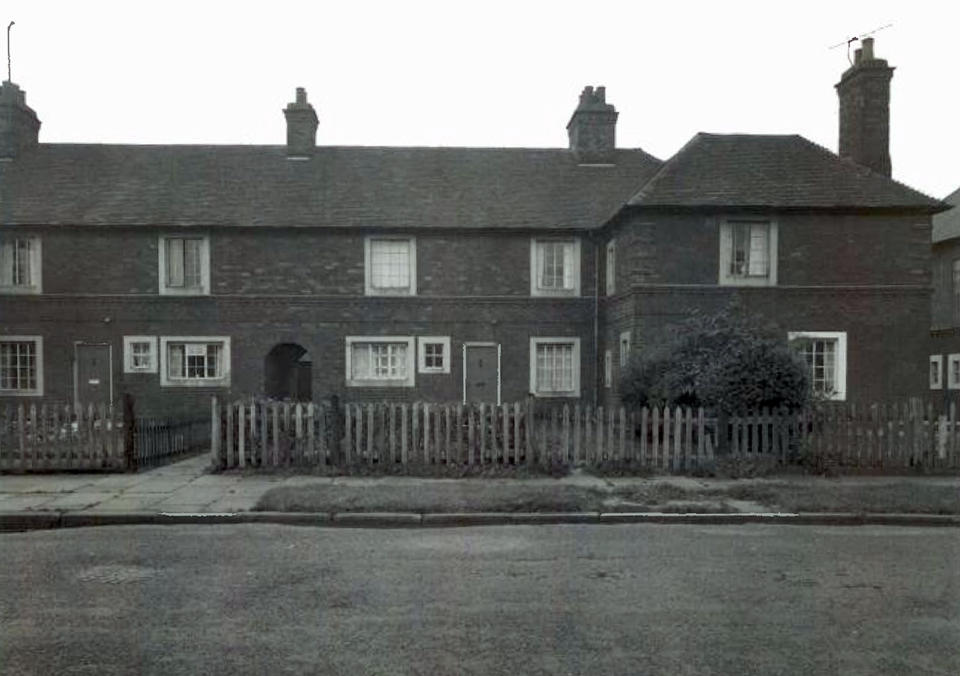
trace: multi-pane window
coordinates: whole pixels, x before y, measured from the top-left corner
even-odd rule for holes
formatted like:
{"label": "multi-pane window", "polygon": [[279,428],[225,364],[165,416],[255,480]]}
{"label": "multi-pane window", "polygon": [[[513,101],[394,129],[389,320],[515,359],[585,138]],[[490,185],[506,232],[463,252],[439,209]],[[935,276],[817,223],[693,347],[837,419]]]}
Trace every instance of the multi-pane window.
{"label": "multi-pane window", "polygon": [[726,220],[721,223],[720,232],[720,283],[730,285],[774,285],[776,281],[777,230],[775,223],[768,221],[744,220]]}
{"label": "multi-pane window", "polygon": [[420,373],[450,373],[451,360],[449,336],[424,336],[418,338],[418,369]]}
{"label": "multi-pane window", "polygon": [[948,355],[947,385],[949,389],[960,389],[960,353],[953,353]]}
{"label": "multi-pane window", "polygon": [[836,389],[836,341],[831,339],[817,339],[808,338],[797,341],[796,346],[799,352],[806,362],[808,367],[813,391],[820,394],[831,395]]}
{"label": "multi-pane window", "polygon": [[788,332],[788,340],[806,364],[812,391],[825,398],[833,400],[844,400],[846,396],[846,385],[847,337],[845,332],[825,331]]}
{"label": "multi-pane window", "polygon": [[219,343],[185,343],[167,342],[167,377],[171,380],[207,380],[220,379],[223,374],[223,361],[222,357],[223,345]]}
{"label": "multi-pane window", "polygon": [[415,284],[416,267],[415,260],[415,242],[413,238],[377,238],[371,237],[366,240],[366,290],[368,295],[386,294],[391,295],[412,295],[416,293]]}
{"label": "multi-pane window", "polygon": [[960,258],[952,260],[951,281],[951,288],[952,292],[951,297],[953,323],[960,323]]}
{"label": "multi-pane window", "polygon": [[531,390],[534,394],[544,396],[579,396],[579,339],[563,338],[531,338]]}
{"label": "multi-pane window", "polygon": [[208,238],[204,236],[161,236],[160,241],[160,294],[177,295],[198,295],[209,293],[209,247]]}
{"label": "multi-pane window", "polygon": [[942,389],[943,385],[942,377],[943,357],[939,355],[931,355],[929,359],[929,389]]}
{"label": "multi-pane window", "polygon": [[0,343],[0,392],[7,394],[33,394],[39,392],[39,356],[38,341],[34,339],[2,339]]}
{"label": "multi-pane window", "polygon": [[24,237],[0,236],[0,290],[16,293],[35,293],[39,291],[40,240],[36,237]]}
{"label": "multi-pane window", "polygon": [[536,295],[579,295],[579,258],[580,254],[579,241],[574,239],[534,239],[532,243],[531,270],[531,294]]}
{"label": "multi-pane window", "polygon": [[124,373],[157,373],[157,365],[156,336],[123,336],[124,352]]}
{"label": "multi-pane window", "polygon": [[354,343],[351,347],[351,367],[353,379],[375,379],[380,380],[403,379],[407,378],[408,358],[408,344],[404,342],[396,343]]}

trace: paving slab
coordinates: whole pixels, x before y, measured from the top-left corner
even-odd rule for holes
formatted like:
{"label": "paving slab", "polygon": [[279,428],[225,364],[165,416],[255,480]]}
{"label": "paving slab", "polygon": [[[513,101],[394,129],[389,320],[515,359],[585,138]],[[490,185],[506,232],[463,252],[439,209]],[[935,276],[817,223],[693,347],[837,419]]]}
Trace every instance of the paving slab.
{"label": "paving slab", "polygon": [[44,509],[53,510],[81,510],[101,503],[114,497],[114,493],[86,493],[81,493],[71,494],[57,497],[50,501],[43,504]]}
{"label": "paving slab", "polygon": [[125,512],[156,511],[156,506],[158,502],[155,495],[150,496],[142,496],[137,498],[123,497],[115,497],[91,506],[81,511],[112,512]]}
{"label": "paving slab", "polygon": [[0,476],[0,493],[31,493],[35,492],[52,493],[64,493],[71,492],[94,482],[93,478],[89,476],[82,476],[55,474],[50,475],[20,476]]}
{"label": "paving slab", "polygon": [[58,496],[54,494],[28,494],[26,495],[11,495],[0,498],[0,511],[9,512],[9,511],[30,510],[38,509],[55,499]]}

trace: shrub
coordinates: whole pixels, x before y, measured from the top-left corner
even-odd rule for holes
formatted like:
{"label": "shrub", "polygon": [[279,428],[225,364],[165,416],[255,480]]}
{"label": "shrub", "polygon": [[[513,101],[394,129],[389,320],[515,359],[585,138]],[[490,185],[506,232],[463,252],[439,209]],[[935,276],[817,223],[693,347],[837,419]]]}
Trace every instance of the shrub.
{"label": "shrub", "polygon": [[782,338],[735,305],[722,312],[710,315],[696,314],[679,326],[674,339],[659,352],[631,364],[621,390],[621,397],[626,402],[639,405],[702,406],[719,411],[731,412],[784,406],[792,408],[806,405],[810,396],[807,367]]}

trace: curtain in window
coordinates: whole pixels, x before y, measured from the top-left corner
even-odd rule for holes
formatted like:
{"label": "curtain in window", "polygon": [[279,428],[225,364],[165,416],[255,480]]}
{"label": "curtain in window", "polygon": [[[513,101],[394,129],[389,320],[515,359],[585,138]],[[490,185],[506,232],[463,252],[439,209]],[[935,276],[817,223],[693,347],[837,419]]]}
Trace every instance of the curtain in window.
{"label": "curtain in window", "polygon": [[768,273],[769,259],[769,227],[766,223],[755,223],[750,226],[750,244],[748,274],[751,276],[766,276]]}
{"label": "curtain in window", "polygon": [[197,238],[183,240],[183,285],[190,288],[201,287],[201,252],[202,240]]}
{"label": "curtain in window", "polygon": [[15,275],[15,240],[2,240],[0,243],[0,286],[10,286],[14,285]]}
{"label": "curtain in window", "polygon": [[180,238],[170,238],[165,240],[166,246],[167,286],[174,287],[183,287],[185,279],[184,272],[184,240]]}
{"label": "curtain in window", "polygon": [[371,377],[371,365],[370,361],[371,351],[371,347],[369,343],[354,343],[351,348],[351,379],[365,379]]}
{"label": "curtain in window", "polygon": [[569,344],[539,344],[537,348],[537,390],[541,392],[566,392],[573,390],[573,346]]}
{"label": "curtain in window", "polygon": [[410,287],[410,242],[406,240],[372,240],[370,244],[371,248],[371,283],[374,288],[389,289],[402,289]]}
{"label": "curtain in window", "polygon": [[537,259],[539,287],[545,289],[574,289],[574,268],[573,264],[574,252],[574,242],[565,242],[546,241],[537,243]]}
{"label": "curtain in window", "polygon": [[168,344],[168,378],[184,378],[184,351],[185,346],[182,344]]}

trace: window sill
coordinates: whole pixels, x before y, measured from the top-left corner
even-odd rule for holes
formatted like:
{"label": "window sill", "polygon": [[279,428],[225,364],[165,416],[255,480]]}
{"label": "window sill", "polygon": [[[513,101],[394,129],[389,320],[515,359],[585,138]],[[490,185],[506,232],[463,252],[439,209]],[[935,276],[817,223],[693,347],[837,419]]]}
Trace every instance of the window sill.
{"label": "window sill", "polygon": [[0,286],[0,295],[37,295],[41,294],[41,289],[36,286]]}
{"label": "window sill", "polygon": [[413,387],[413,382],[408,379],[394,379],[388,380],[366,379],[364,380],[348,380],[346,384],[349,387],[376,388],[396,388]]}

